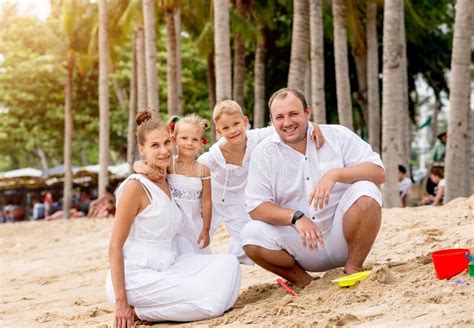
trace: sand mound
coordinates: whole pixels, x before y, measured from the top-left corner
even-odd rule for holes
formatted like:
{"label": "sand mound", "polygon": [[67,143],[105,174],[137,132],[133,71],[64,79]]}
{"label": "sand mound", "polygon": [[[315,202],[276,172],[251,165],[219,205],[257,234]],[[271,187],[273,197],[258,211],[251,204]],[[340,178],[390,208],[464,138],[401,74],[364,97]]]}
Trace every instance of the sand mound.
{"label": "sand mound", "polygon": [[[443,207],[427,207],[384,210],[381,232],[367,261],[365,268],[374,270],[371,276],[354,287],[340,288],[330,280],[343,275],[341,268],[314,275],[315,280],[295,297],[289,296],[275,281],[277,277],[256,266],[243,266],[242,292],[235,306],[221,317],[210,320],[180,325],[185,326],[285,326],[293,327],[378,326],[473,326],[474,280],[464,273],[449,281],[435,279],[430,253],[447,247],[474,247],[474,196],[454,200]],[[104,282],[108,266],[107,245],[112,223],[111,219],[79,219],[70,221],[42,222],[28,222],[16,224],[4,224],[0,226],[0,238],[2,249],[0,274],[2,278],[0,289],[0,325],[4,327],[51,326],[86,326],[105,327],[113,322],[113,306],[105,297]],[[218,231],[212,243],[214,251],[225,252],[228,240],[228,234],[223,229]],[[138,327],[150,327],[149,323],[139,323]]]}

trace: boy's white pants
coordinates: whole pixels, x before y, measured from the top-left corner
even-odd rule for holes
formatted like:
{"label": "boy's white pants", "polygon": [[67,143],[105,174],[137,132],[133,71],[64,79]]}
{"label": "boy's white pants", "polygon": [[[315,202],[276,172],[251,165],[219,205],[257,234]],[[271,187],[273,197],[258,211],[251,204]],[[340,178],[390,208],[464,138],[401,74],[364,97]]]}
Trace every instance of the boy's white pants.
{"label": "boy's white pants", "polygon": [[228,253],[236,256],[241,264],[253,265],[254,263],[245,253],[242,248],[242,241],[240,234],[244,226],[251,220],[247,213],[244,205],[227,205],[213,204],[212,220],[210,234],[211,240],[216,230],[217,230],[221,223],[224,223],[230,236],[230,241],[228,249]]}

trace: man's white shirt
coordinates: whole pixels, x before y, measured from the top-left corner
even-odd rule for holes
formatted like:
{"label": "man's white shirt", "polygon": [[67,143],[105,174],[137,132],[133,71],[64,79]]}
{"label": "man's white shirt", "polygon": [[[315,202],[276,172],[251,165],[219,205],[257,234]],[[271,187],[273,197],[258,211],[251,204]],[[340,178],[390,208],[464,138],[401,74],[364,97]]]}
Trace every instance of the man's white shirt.
{"label": "man's white shirt", "polygon": [[262,141],[255,149],[251,156],[249,172],[245,195],[247,212],[251,212],[261,204],[265,202],[270,202],[289,209],[300,210],[314,220],[323,234],[329,231],[336,208],[342,196],[349,185],[340,183],[336,183],[331,193],[329,203],[321,210],[314,210],[307,202],[310,192],[318,181],[331,169],[349,167],[363,163],[373,163],[383,168],[383,164],[378,154],[372,150],[371,146],[350,130],[340,125],[319,125],[325,140],[324,145],[317,151],[312,135],[314,127],[308,123],[306,153],[302,154],[289,146],[282,141],[278,134],[271,135]]}

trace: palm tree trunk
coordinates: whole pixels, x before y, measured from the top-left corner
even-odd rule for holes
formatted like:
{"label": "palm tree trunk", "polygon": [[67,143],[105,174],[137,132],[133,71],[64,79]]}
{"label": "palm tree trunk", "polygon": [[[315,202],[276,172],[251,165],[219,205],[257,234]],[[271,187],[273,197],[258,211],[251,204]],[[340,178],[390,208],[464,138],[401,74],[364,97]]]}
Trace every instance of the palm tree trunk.
{"label": "palm tree trunk", "polygon": [[175,23],[176,47],[176,51],[177,73],[177,83],[178,115],[183,115],[183,111],[182,102],[183,98],[182,81],[182,75],[181,52],[181,12],[179,8],[176,11],[174,19]]}
{"label": "palm tree trunk", "polygon": [[469,196],[474,194],[474,109],[471,108],[468,112],[468,138],[466,154],[466,176],[467,178],[465,184],[465,195]]}
{"label": "palm tree trunk", "polygon": [[99,120],[100,124],[99,137],[99,187],[98,189],[100,198],[105,194],[108,183],[109,147],[110,130],[109,125],[109,93],[108,70],[108,58],[107,15],[106,0],[99,0],[99,72]]}
{"label": "palm tree trunk", "polygon": [[352,130],[353,128],[353,123],[349,75],[348,60],[347,40],[346,19],[346,8],[344,0],[332,0],[332,7],[334,27],[334,48],[336,76],[336,84],[337,102],[339,121],[340,124],[345,126]]}
{"label": "palm tree trunk", "polygon": [[41,166],[43,173],[46,173],[48,169],[48,163],[46,155],[43,149],[44,148],[38,147],[37,146],[36,151],[40,160]]}
{"label": "palm tree trunk", "polygon": [[140,110],[147,106],[147,86],[146,75],[145,54],[144,33],[142,28],[138,28],[136,32],[136,61],[137,69],[136,73],[137,77],[137,100],[138,110]]}
{"label": "palm tree trunk", "polygon": [[253,118],[254,128],[260,128],[265,126],[265,58],[265,27],[260,24],[258,28],[257,41],[255,56],[254,77],[254,116]]}
{"label": "palm tree trunk", "polygon": [[64,218],[68,220],[72,201],[72,188],[73,184],[72,167],[72,147],[73,125],[72,100],[73,92],[73,75],[75,60],[74,56],[71,51],[69,51],[67,65],[67,74],[65,86],[65,112],[64,116],[65,120],[64,141],[64,167],[65,173],[63,191],[63,202]]}
{"label": "palm tree trunk", "polygon": [[403,102],[403,107],[401,113],[401,118],[399,121],[401,125],[400,129],[401,133],[401,139],[400,137],[401,145],[401,159],[400,164],[407,168],[409,167],[410,157],[410,143],[411,125],[409,115],[408,92],[408,79],[406,47],[405,19],[404,2],[402,0],[401,5],[401,30],[402,58],[401,65],[402,63],[402,80]]}
{"label": "palm tree trunk", "polygon": [[470,105],[470,67],[472,38],[473,32],[472,16],[474,13],[474,3],[470,0],[458,0],[456,7],[451,63],[450,86],[450,109],[448,119],[448,124],[446,158],[446,189],[445,202],[464,195],[464,182],[466,171],[466,144],[468,112],[467,112]]}
{"label": "palm tree trunk", "polygon": [[173,8],[167,8],[166,11],[167,42],[167,74],[168,92],[167,99],[168,109],[168,113],[170,116],[178,114],[178,87],[177,64],[177,52],[176,29],[174,18],[175,17],[175,13]]}
{"label": "palm tree trunk", "polygon": [[[206,76],[208,88],[209,108],[211,116],[212,118],[212,114],[215,104],[216,106],[216,80],[214,60],[215,55],[212,50],[207,56],[207,67]],[[214,121],[211,119],[211,124],[213,128],[211,130],[211,140],[212,144],[216,139]]]}
{"label": "palm tree trunk", "polygon": [[310,39],[311,49],[310,58],[311,68],[311,87],[312,91],[311,93],[312,97],[313,117],[316,122],[322,124],[326,123],[325,89],[324,86],[325,81],[324,68],[324,38],[323,21],[322,0],[314,0],[310,2]]}
{"label": "palm tree trunk", "polygon": [[231,98],[231,67],[230,44],[229,19],[229,9],[230,5],[229,0],[222,0],[218,1],[214,1],[214,34],[215,64],[216,86],[216,98],[217,102]]}
{"label": "palm tree trunk", "polygon": [[293,0],[293,22],[292,35],[291,50],[290,65],[288,79],[288,87],[296,88],[302,91],[304,90],[305,74],[308,58],[309,45],[307,40],[309,32],[309,0]]}
{"label": "palm tree trunk", "polygon": [[234,40],[234,64],[233,68],[234,72],[233,77],[233,98],[243,109],[244,105],[244,89],[245,67],[245,46],[240,33],[236,33]]}
{"label": "palm tree trunk", "polygon": [[[353,55],[355,63],[357,79],[358,83],[358,89],[355,93],[355,99],[362,111],[364,121],[368,125],[368,115],[367,92],[367,47],[356,45],[353,50]],[[356,44],[356,42],[353,43]]]}
{"label": "palm tree trunk", "polygon": [[143,0],[144,35],[145,41],[145,55],[147,95],[147,105],[153,108],[159,114],[159,90],[156,65],[157,63],[156,55],[157,51],[156,42],[154,0]]}
{"label": "palm tree trunk", "polygon": [[399,127],[395,122],[400,119],[399,113],[404,104],[403,100],[401,63],[402,59],[401,30],[401,0],[385,0],[384,9],[383,44],[383,86],[382,109],[383,126],[382,129],[382,155],[386,172],[386,180],[383,191],[384,206],[390,208],[400,205],[398,190],[398,165],[400,162],[399,152],[400,140],[400,134]]}
{"label": "palm tree trunk", "polygon": [[305,97],[308,104],[308,105],[312,104],[312,91],[311,80],[312,76],[310,59],[308,56],[307,60],[305,72],[305,76],[304,91]]}
{"label": "palm tree trunk", "polygon": [[[238,31],[234,38],[234,47],[233,86],[233,98],[243,109],[244,105],[244,89],[245,67],[245,45],[241,35]],[[245,7],[244,0],[236,0],[235,8],[238,14],[244,18],[246,18],[246,12]]]}
{"label": "palm tree trunk", "polygon": [[136,149],[135,126],[136,103],[137,99],[137,51],[136,47],[137,43],[136,33],[134,36],[132,47],[131,71],[130,84],[129,111],[127,135],[127,162],[129,165],[129,171],[131,174],[132,170],[133,164],[135,160]]}
{"label": "palm tree trunk", "polygon": [[380,154],[381,148],[381,122],[380,109],[379,72],[379,68],[377,30],[377,4],[376,0],[369,0],[367,7],[367,64],[368,114],[368,120],[369,142],[372,146],[373,150]]}

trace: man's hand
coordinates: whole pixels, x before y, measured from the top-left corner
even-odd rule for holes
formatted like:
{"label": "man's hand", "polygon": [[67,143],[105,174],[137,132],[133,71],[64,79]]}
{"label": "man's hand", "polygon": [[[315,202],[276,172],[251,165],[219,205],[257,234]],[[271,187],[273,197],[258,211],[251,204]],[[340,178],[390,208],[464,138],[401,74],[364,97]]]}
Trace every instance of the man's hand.
{"label": "man's hand", "polygon": [[198,244],[200,249],[202,249],[208,246],[210,242],[209,231],[204,229],[203,229],[200,234],[198,238]]}
{"label": "man's hand", "polygon": [[303,246],[308,247],[312,251],[318,251],[318,246],[317,244],[319,240],[320,246],[324,246],[324,241],[321,233],[315,223],[310,219],[306,216],[303,216],[302,218],[296,221],[295,226],[296,230],[299,232]]}
{"label": "man's hand", "polygon": [[314,128],[313,135],[313,139],[315,140],[316,144],[316,148],[319,149],[322,147],[325,141],[324,137],[318,125],[319,124],[313,123],[312,124]]}
{"label": "man's hand", "polygon": [[336,182],[337,182],[336,177],[336,170],[330,170],[317,182],[315,186],[310,193],[308,200],[308,204],[310,207],[312,203],[315,209],[323,209],[324,205],[328,205],[331,192]]}
{"label": "man's hand", "polygon": [[115,303],[114,323],[113,327],[116,328],[132,328],[134,324],[134,321],[135,317],[134,312],[131,306],[125,301]]}

